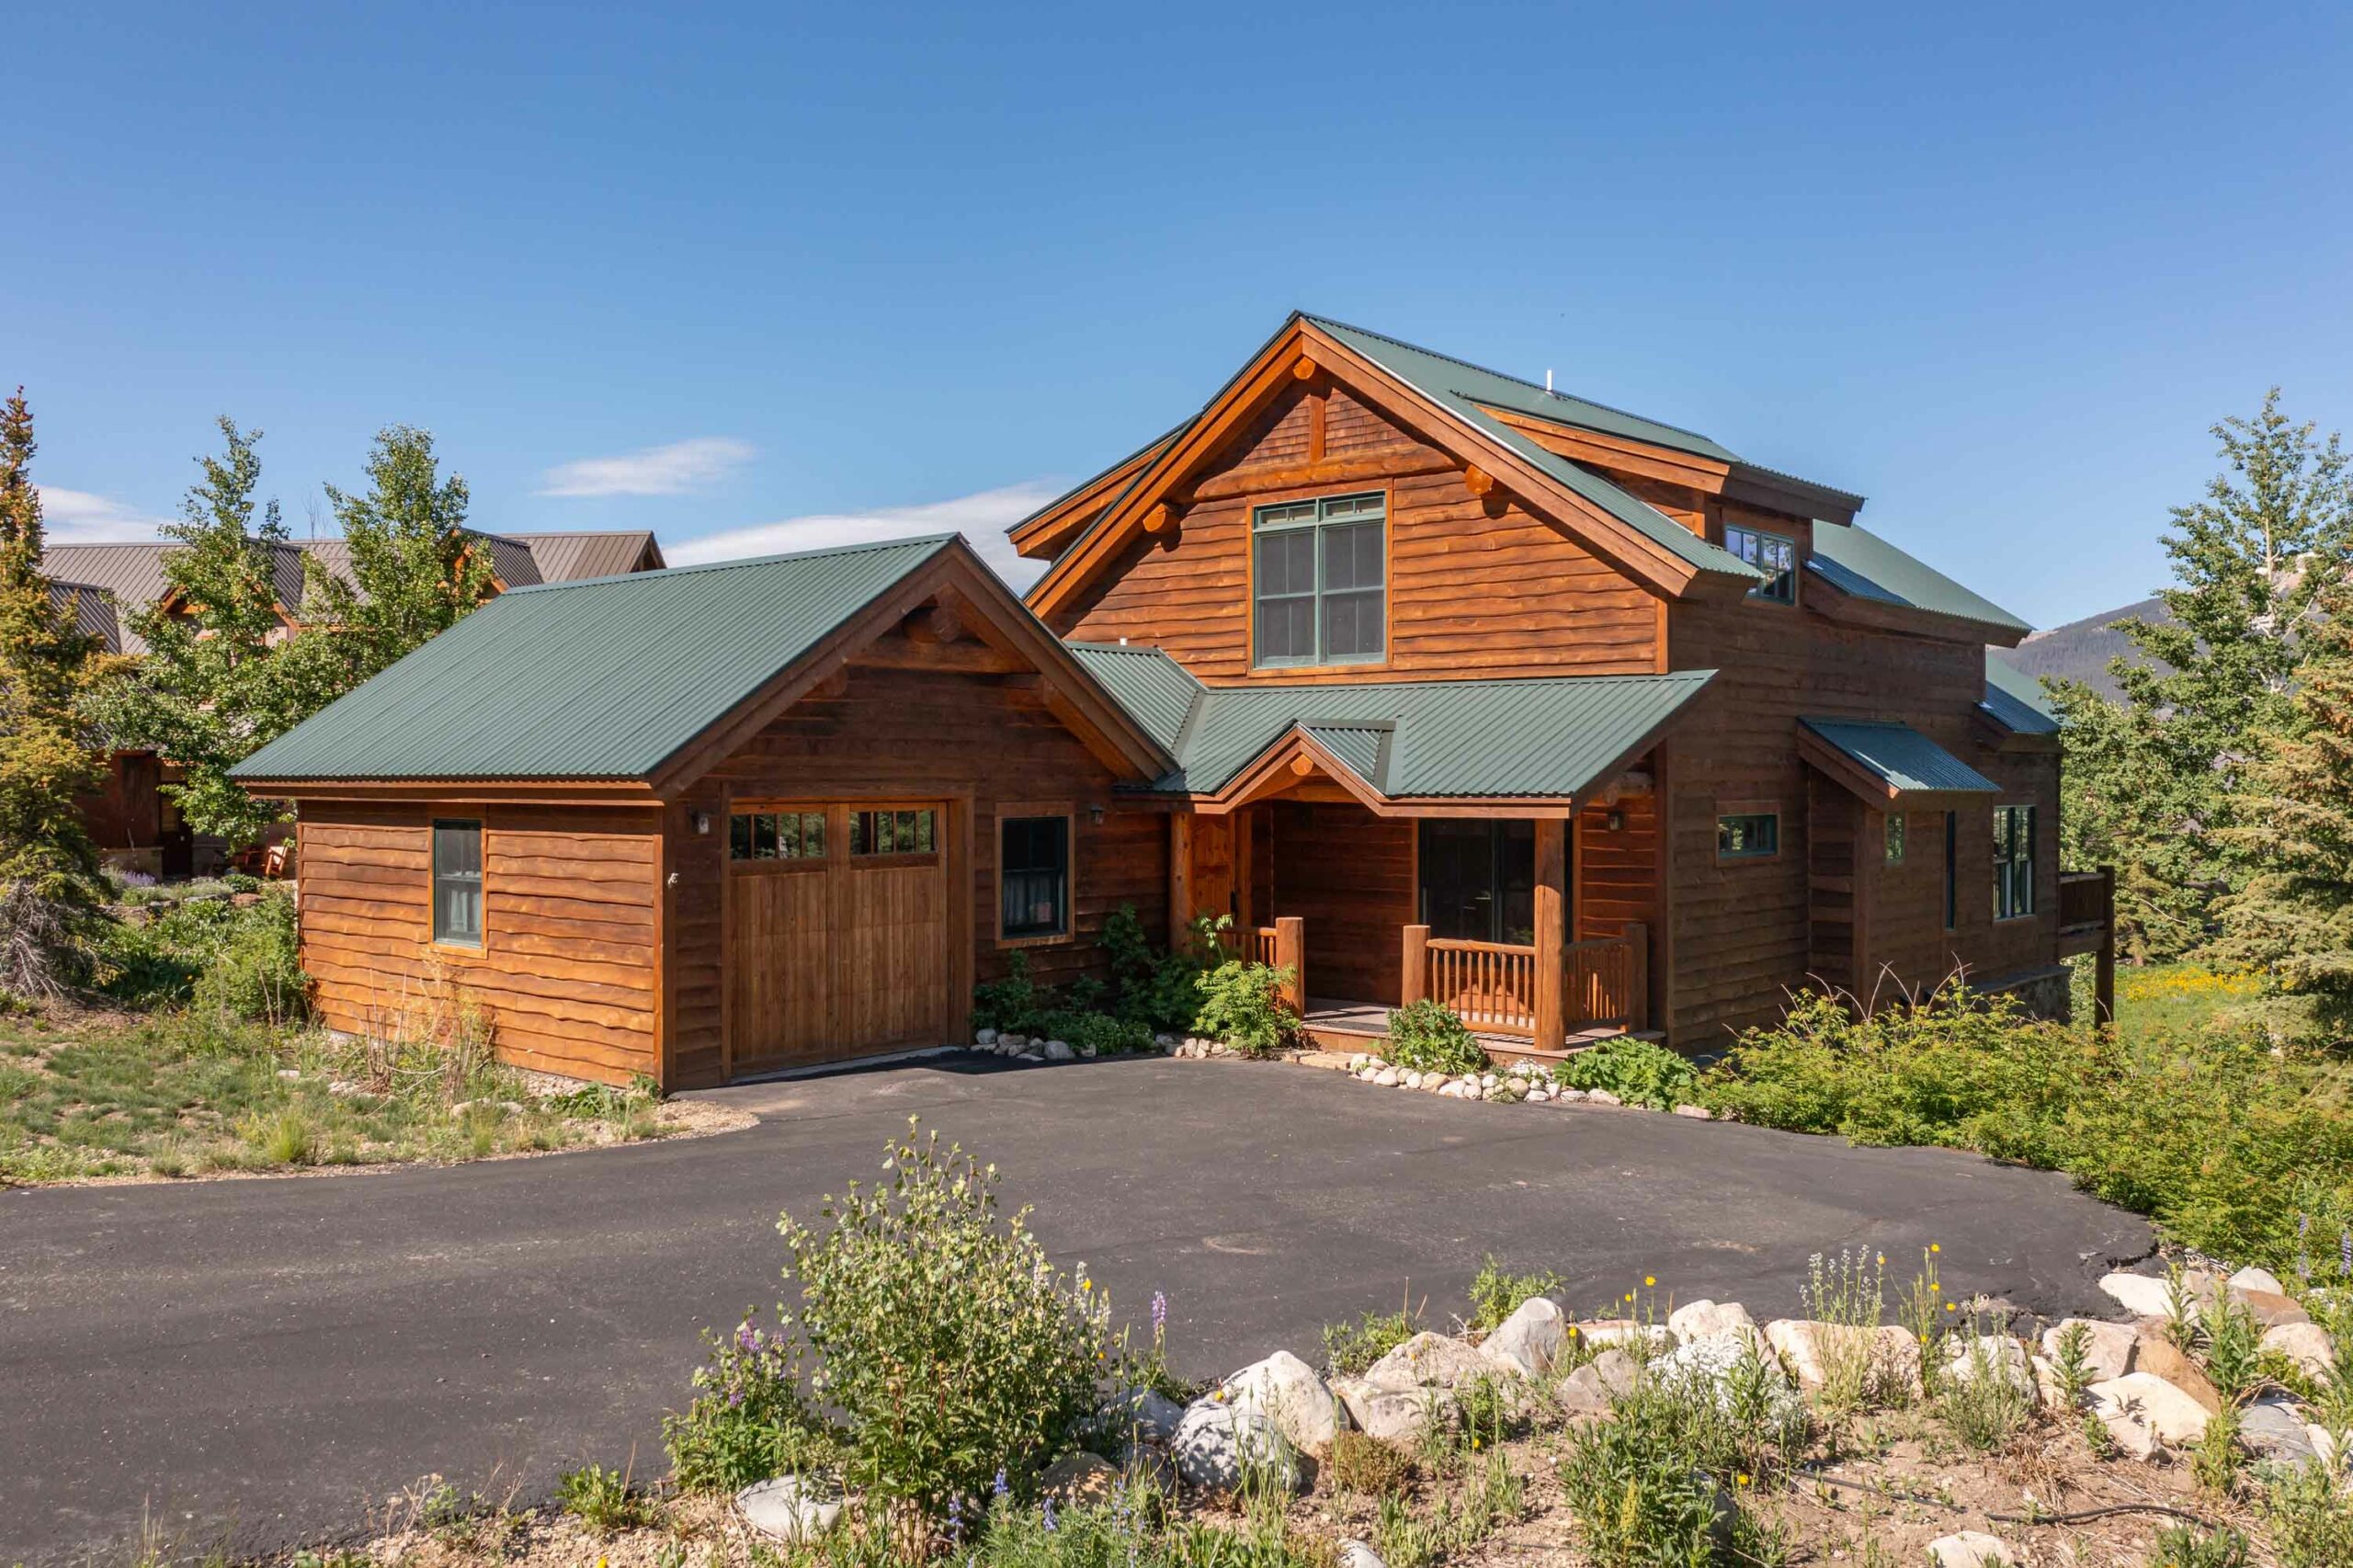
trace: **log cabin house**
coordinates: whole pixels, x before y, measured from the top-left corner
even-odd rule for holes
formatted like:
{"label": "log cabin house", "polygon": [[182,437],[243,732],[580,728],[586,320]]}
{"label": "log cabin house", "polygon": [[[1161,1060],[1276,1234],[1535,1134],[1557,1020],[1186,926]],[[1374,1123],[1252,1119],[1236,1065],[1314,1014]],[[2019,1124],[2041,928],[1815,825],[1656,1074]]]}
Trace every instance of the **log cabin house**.
{"label": "log cabin house", "polygon": [[2029,691],[1989,672],[1987,644],[2015,645],[2024,623],[1854,522],[1862,498],[1754,464],[1707,437],[1505,377],[1335,322],[1295,315],[1191,418],[1015,527],[1015,547],[1050,564],[1019,600],[956,538],[868,546],[511,592],[240,767],[249,787],[299,801],[303,953],[330,1025],[360,1029],[445,971],[483,1000],[506,1055],[525,1065],[607,1080],[643,1072],[676,1088],[965,1038],[971,988],[1022,952],[1049,982],[1087,970],[1106,915],[1127,903],[1176,937],[1196,914],[1228,915],[1245,951],[1288,968],[1311,1034],[1341,1048],[1378,1037],[1389,1008],[1427,995],[1454,1006],[1496,1051],[1545,1056],[1626,1029],[1699,1051],[1778,1017],[1798,987],[1835,987],[1865,1005],[1966,971],[1975,986],[2063,1012],[2070,953],[2098,951],[2103,1006],[2111,967],[2106,876],[2059,868],[2057,726]]}

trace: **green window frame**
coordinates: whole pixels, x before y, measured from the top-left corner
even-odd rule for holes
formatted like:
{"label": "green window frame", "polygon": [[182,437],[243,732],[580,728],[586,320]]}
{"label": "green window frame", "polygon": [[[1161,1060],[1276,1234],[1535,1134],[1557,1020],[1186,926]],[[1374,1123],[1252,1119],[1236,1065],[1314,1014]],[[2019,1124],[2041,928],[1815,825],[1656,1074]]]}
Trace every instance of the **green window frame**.
{"label": "green window frame", "polygon": [[1748,598],[1791,605],[1796,603],[1796,541],[1789,536],[1729,523],[1724,527],[1724,547],[1726,551],[1767,574],[1767,581],[1748,592]]}
{"label": "green window frame", "polygon": [[1999,920],[2024,918],[2036,913],[2036,808],[2030,804],[1995,807],[1994,813],[1995,919]]}
{"label": "green window frame", "polygon": [[437,944],[480,949],[483,943],[483,824],[479,819],[435,820],[431,825],[431,854],[433,941]]}
{"label": "green window frame", "polygon": [[1779,855],[1778,812],[1741,812],[1721,814],[1718,819],[1718,857],[1720,860],[1762,859]]}
{"label": "green window frame", "polygon": [[1886,815],[1884,831],[1883,859],[1886,865],[1902,865],[1905,860],[1907,829],[1905,816],[1902,812],[1891,812]]}
{"label": "green window frame", "polygon": [[1379,663],[1386,659],[1386,495],[1375,491],[1260,506],[1252,512],[1254,667],[1269,668]]}

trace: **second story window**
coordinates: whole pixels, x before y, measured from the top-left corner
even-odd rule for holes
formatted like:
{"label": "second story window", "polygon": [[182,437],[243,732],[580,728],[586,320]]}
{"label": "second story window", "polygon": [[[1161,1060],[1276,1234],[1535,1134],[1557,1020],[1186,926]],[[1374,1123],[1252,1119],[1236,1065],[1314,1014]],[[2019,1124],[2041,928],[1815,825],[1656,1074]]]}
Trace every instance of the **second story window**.
{"label": "second story window", "polygon": [[1766,574],[1768,580],[1751,590],[1748,597],[1792,605],[1796,599],[1795,542],[1790,537],[1727,523],[1724,529],[1724,549]]}
{"label": "second story window", "polygon": [[2002,806],[1994,811],[1995,916],[1998,920],[2018,918],[2032,915],[2035,909],[2035,809],[2031,806]]}
{"label": "second story window", "polygon": [[1385,496],[1379,493],[1323,498],[1256,508],[1253,516],[1255,662],[1260,667],[1380,662],[1385,654]]}

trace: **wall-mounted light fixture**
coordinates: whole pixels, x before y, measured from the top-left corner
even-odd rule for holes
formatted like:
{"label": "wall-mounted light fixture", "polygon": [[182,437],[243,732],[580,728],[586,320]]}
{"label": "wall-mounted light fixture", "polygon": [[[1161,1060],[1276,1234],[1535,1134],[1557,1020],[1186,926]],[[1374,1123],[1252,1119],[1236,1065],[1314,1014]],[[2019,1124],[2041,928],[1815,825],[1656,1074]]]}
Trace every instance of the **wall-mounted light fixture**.
{"label": "wall-mounted light fixture", "polygon": [[1613,812],[1606,815],[1606,826],[1608,831],[1614,832],[1621,831],[1623,827],[1623,813]]}
{"label": "wall-mounted light fixture", "polygon": [[1098,803],[1088,805],[1088,819],[1091,824],[1101,824],[1105,819],[1106,812],[1103,805]]}
{"label": "wall-mounted light fixture", "polygon": [[710,814],[707,812],[699,811],[693,813],[692,820],[693,831],[699,835],[707,835],[710,830],[711,821]]}

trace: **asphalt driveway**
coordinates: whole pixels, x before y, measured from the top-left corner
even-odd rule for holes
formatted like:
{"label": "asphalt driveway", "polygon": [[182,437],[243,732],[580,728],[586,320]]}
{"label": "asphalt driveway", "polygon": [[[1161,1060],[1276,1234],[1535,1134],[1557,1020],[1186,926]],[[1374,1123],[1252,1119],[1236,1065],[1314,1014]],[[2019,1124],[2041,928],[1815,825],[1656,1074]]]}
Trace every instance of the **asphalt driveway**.
{"label": "asphalt driveway", "polygon": [[1564,1274],[1573,1309],[1608,1301],[1648,1272],[1681,1298],[1741,1299],[1761,1316],[1791,1311],[1808,1255],[1854,1244],[1905,1260],[1938,1241],[1948,1290],[1990,1292],[2044,1313],[2101,1307],[2094,1282],[2106,1265],[2149,1251],[2146,1225],[2074,1192],[2063,1179],[1938,1151],[1886,1151],[1607,1108],[1490,1107],[1381,1089],[1286,1065],[1149,1059],[1027,1068],[962,1056],[724,1093],[762,1124],[715,1138],[436,1170],[0,1193],[0,1562],[77,1562],[131,1538],[149,1516],[197,1548],[224,1540],[254,1551],[358,1530],[370,1504],[430,1471],[482,1491],[540,1495],[560,1471],[591,1460],[660,1474],[659,1416],[685,1400],[701,1329],[779,1295],[777,1215],[874,1170],[880,1147],[913,1114],[994,1162],[1059,1259],[1080,1261],[1131,1308],[1165,1290],[1178,1369],[1211,1376],[1280,1346],[1313,1356],[1324,1321],[1423,1297],[1438,1320],[1455,1312],[1483,1253]]}

